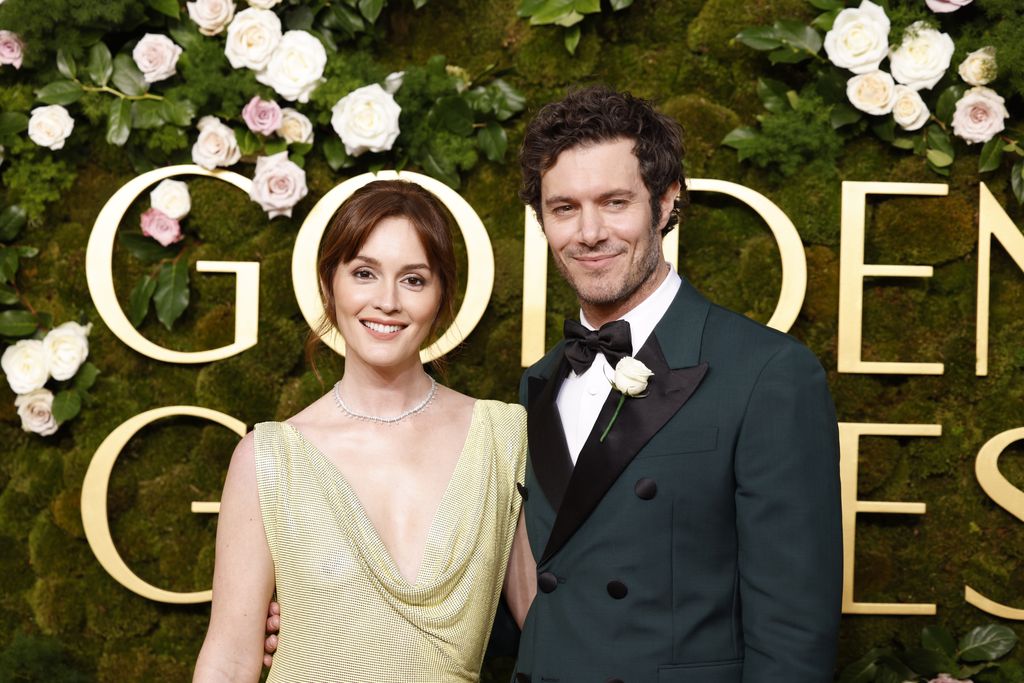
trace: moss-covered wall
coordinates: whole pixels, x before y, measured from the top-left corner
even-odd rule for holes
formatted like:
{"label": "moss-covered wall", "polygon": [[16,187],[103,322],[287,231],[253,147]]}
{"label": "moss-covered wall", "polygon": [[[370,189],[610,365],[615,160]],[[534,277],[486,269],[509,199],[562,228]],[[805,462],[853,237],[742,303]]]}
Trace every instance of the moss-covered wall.
{"label": "moss-covered wall", "polygon": [[[566,54],[558,29],[530,27],[516,16],[517,0],[433,0],[421,11],[396,2],[382,20],[388,36],[377,56],[396,69],[440,52],[475,74],[494,64],[526,94],[530,112],[576,83],[602,81],[651,99],[685,125],[690,176],[730,180],[754,188],[775,201],[793,220],[806,244],[810,282],[802,314],[791,332],[818,353],[828,371],[841,421],[942,424],[940,438],[864,438],[861,448],[859,486],[861,499],[926,502],[926,516],[864,515],[857,527],[856,599],[881,602],[935,602],[935,618],[848,616],[842,624],[841,664],[894,639],[913,644],[923,624],[940,623],[957,632],[994,619],[963,602],[964,583],[1003,603],[1024,607],[1024,526],[985,495],[974,478],[973,459],[986,439],[1024,424],[1024,276],[998,246],[993,257],[990,375],[975,377],[973,348],[979,181],[973,156],[954,166],[948,198],[877,198],[870,201],[867,262],[934,265],[933,279],[869,280],[865,286],[864,359],[945,362],[942,377],[837,374],[836,369],[840,187],[841,180],[940,181],[916,159],[867,139],[845,147],[838,164],[812,163],[789,177],[740,164],[734,152],[718,145],[725,133],[763,111],[754,90],[757,76],[774,71],[762,55],[729,41],[739,28],[785,16],[807,16],[805,0],[637,0],[630,9],[588,20],[576,57]],[[90,358],[103,372],[91,393],[95,400],[76,420],[48,439],[21,432],[6,382],[0,389],[0,578],[0,680],[188,681],[208,620],[208,605],[178,606],[150,602],[122,588],[98,565],[84,538],[78,503],[83,477],[96,447],[115,426],[139,412],[166,405],[193,404],[224,411],[248,423],[286,418],[323,391],[301,355],[306,328],[290,290],[290,252],[298,226],[317,199],[345,177],[311,156],[307,164],[311,192],[291,219],[269,220],[246,196],[209,179],[193,179],[189,231],[199,237],[188,259],[255,260],[261,264],[259,345],[241,355],[209,365],[167,365],[132,352],[103,326],[85,287],[84,254],[90,228],[105,200],[135,173],[97,134],[95,154],[77,168],[73,183],[20,240],[42,248],[23,274],[27,295],[63,321],[83,314],[93,323]],[[113,536],[127,563],[146,581],[176,591],[202,590],[210,586],[216,518],[189,512],[193,500],[217,500],[235,437],[225,429],[186,418],[152,425],[129,443],[113,472],[108,499]],[[522,256],[522,209],[516,198],[518,172],[510,156],[507,164],[481,163],[460,189],[487,225],[496,254],[495,290],[484,319],[449,364],[449,384],[472,395],[514,401],[518,382]],[[680,268],[709,298],[765,322],[772,312],[781,275],[776,250],[767,228],[753,212],[732,200],[697,193],[682,226]],[[141,331],[157,343],[184,350],[217,347],[230,338],[233,278],[193,274],[193,303],[171,334],[150,317]],[[555,340],[563,317],[576,311],[571,291],[551,276],[547,339]],[[138,261],[117,251],[114,269],[122,302],[140,272]],[[1024,448],[1017,443],[1001,459],[1002,472],[1018,487],[1024,486]],[[1004,174],[986,180],[1015,222],[1024,222]],[[17,82],[7,75],[0,83],[7,99],[17,96]],[[340,361],[324,362],[328,383],[339,375]],[[501,662],[490,664],[485,679],[504,679]],[[134,231],[141,202],[121,228]],[[520,121],[510,140],[516,146],[524,123]]]}

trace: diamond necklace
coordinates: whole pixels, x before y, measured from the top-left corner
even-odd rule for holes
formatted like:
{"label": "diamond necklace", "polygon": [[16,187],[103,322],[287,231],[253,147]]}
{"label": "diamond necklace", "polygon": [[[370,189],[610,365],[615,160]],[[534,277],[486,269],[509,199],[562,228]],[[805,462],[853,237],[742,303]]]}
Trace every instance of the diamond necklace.
{"label": "diamond necklace", "polygon": [[360,413],[349,408],[341,397],[339,389],[340,381],[333,386],[333,395],[338,408],[344,413],[354,418],[365,421],[382,424],[394,424],[422,411],[429,405],[436,395],[437,381],[431,376],[431,386],[425,398],[417,405],[395,416],[385,417]]}

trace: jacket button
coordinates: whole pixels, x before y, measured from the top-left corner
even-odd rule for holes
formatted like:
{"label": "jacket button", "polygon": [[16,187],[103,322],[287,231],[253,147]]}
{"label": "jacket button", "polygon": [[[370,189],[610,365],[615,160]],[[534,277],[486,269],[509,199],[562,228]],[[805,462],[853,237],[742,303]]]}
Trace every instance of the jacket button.
{"label": "jacket button", "polygon": [[648,478],[642,478],[636,482],[634,489],[636,494],[640,499],[647,500],[653,499],[657,493],[657,485],[654,479]]}
{"label": "jacket button", "polygon": [[531,678],[529,675],[522,673],[516,673],[515,678],[516,683],[531,683]]}
{"label": "jacket button", "polygon": [[558,581],[557,577],[552,572],[544,572],[538,575],[538,586],[541,591],[545,593],[550,593],[556,589]]}
{"label": "jacket button", "polygon": [[628,589],[626,585],[620,581],[616,580],[612,580],[607,585],[607,591],[610,596],[615,599],[622,599],[628,594]]}

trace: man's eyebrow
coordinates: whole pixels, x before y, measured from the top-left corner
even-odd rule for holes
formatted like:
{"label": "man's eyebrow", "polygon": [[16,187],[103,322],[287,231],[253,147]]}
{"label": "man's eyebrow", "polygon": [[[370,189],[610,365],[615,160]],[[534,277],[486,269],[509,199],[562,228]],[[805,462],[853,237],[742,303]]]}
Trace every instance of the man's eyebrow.
{"label": "man's eyebrow", "polygon": [[[619,197],[632,198],[637,194],[634,190],[627,188],[616,188],[603,193],[599,195],[598,200],[605,200],[614,197]],[[543,204],[546,206],[552,206],[560,204],[572,204],[578,200],[568,196],[556,195],[544,200]]]}

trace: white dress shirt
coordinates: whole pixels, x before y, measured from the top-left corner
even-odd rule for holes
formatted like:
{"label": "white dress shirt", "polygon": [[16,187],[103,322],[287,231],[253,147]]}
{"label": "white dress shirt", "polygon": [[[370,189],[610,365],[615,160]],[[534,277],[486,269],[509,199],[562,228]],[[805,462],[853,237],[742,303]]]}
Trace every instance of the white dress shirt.
{"label": "white dress shirt", "polygon": [[[581,375],[571,371],[560,387],[556,403],[572,460],[574,465],[582,448],[593,429],[598,416],[611,390],[610,380],[614,375],[614,370],[600,351],[588,370]],[[620,318],[630,323],[632,355],[636,355],[666,312],[678,292],[681,282],[680,276],[671,267],[666,278],[653,293]],[[586,319],[581,309],[580,322],[588,329],[595,329]]]}

